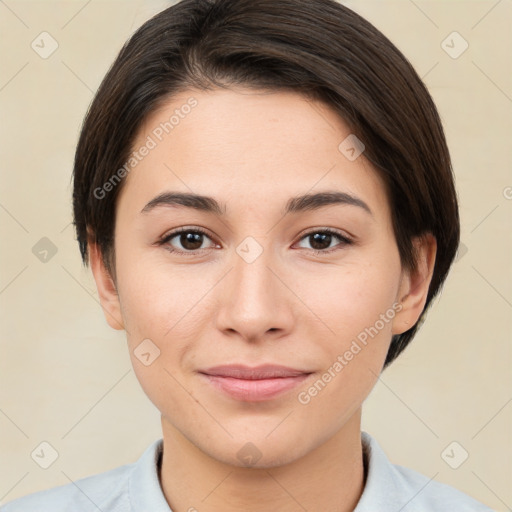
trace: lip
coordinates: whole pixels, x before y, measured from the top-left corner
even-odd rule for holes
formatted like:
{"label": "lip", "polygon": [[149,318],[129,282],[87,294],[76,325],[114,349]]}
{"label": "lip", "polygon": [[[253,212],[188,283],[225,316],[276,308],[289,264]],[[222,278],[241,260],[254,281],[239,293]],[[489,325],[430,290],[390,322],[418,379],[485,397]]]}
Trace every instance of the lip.
{"label": "lip", "polygon": [[198,370],[202,373],[213,376],[228,377],[247,380],[254,380],[278,378],[296,377],[310,372],[305,370],[297,369],[280,365],[266,364],[253,367],[241,364],[234,364],[230,365],[222,365],[209,368],[205,370]]}
{"label": "lip", "polygon": [[270,400],[294,388],[304,381],[312,372],[278,365],[264,365],[253,367],[242,365],[224,365],[198,371],[211,385],[238,400],[256,402]]}

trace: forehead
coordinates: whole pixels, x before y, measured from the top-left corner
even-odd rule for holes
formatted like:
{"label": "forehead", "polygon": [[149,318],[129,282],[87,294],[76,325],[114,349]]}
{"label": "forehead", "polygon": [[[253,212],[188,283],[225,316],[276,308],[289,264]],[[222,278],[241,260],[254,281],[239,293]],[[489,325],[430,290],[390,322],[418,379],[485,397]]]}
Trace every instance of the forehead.
{"label": "forehead", "polygon": [[320,189],[340,190],[361,197],[378,209],[387,207],[383,184],[376,173],[362,155],[355,160],[347,158],[344,141],[353,139],[350,130],[339,115],[322,102],[311,100],[296,92],[266,91],[238,88],[233,90],[216,89],[212,91],[187,90],[175,96],[149,115],[142,125],[131,149],[139,154],[146,145],[145,155],[137,160],[128,174],[119,201],[125,196],[130,198],[129,204],[141,208],[156,195],[166,190],[177,190],[216,197],[230,208],[271,207],[277,202],[282,203],[291,197]]}

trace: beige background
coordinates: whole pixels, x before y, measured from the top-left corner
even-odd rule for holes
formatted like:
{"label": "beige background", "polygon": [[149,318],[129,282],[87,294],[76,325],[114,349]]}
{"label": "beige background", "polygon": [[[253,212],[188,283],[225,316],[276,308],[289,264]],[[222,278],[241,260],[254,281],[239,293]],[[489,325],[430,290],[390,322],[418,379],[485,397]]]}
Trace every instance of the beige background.
{"label": "beige background", "polygon": [[[103,318],[91,274],[82,268],[71,222],[70,181],[73,155],[82,118],[97,86],[125,40],[141,23],[171,2],[153,1],[101,1],[31,2],[8,0],[0,1],[0,140],[1,156],[0,221],[1,248],[0,294],[1,322],[0,353],[0,503],[29,493],[62,484],[136,460],[149,443],[160,436],[159,414],[139,388],[131,367],[123,334],[110,329]],[[452,485],[500,511],[511,510],[512,387],[511,382],[512,287],[511,252],[512,187],[510,138],[512,131],[512,1],[354,0],[345,2],[377,26],[405,53],[427,84],[439,108],[452,153],[460,199],[463,250],[427,320],[411,347],[383,375],[366,404],[363,427],[375,436],[394,462],[411,467],[434,479]],[[30,46],[42,31],[48,31],[60,46],[51,56],[43,60]],[[58,459],[45,471],[29,455],[45,440],[58,451]],[[441,48],[441,42],[455,30],[469,43],[469,48],[455,60]],[[57,247],[57,253],[42,263],[31,250],[45,236]],[[456,462],[465,448],[470,456],[458,469],[452,469],[440,455],[453,440],[460,444],[450,454]],[[455,52],[463,41],[454,39]]]}

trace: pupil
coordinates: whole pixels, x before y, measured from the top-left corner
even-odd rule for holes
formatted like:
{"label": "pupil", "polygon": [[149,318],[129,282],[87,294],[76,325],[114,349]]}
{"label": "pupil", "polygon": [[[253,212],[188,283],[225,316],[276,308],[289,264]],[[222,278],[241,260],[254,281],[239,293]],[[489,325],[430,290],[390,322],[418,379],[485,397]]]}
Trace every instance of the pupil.
{"label": "pupil", "polygon": [[[313,248],[318,250],[327,248],[330,246],[331,238],[332,235],[325,233],[326,234],[318,233],[317,233],[313,235],[312,234],[313,242],[311,245]],[[326,239],[328,243],[326,246],[322,246],[322,244],[326,245],[325,244]],[[316,247],[316,243],[320,243],[320,247]]]}
{"label": "pupil", "polygon": [[190,250],[194,250],[200,248],[202,244],[202,240],[201,239],[203,235],[200,233],[193,233],[189,232],[181,235],[181,242],[183,247]]}

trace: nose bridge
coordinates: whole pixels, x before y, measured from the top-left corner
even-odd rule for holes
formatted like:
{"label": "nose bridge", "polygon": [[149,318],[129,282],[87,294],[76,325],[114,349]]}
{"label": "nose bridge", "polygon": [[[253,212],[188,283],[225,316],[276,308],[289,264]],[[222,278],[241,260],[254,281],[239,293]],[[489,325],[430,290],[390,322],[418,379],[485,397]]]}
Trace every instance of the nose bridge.
{"label": "nose bridge", "polygon": [[232,280],[234,295],[237,299],[236,304],[245,308],[250,308],[254,313],[258,310],[271,309],[271,304],[276,298],[276,293],[274,280],[275,278],[269,268],[274,264],[270,247],[252,237],[246,237],[237,247],[233,259],[234,266]]}
{"label": "nose bridge", "polygon": [[276,266],[271,247],[251,237],[247,237],[236,248],[232,256],[232,270],[229,275],[222,301],[218,319],[220,329],[234,330],[247,338],[257,338],[263,335],[270,329],[287,329],[291,324],[291,310],[285,296],[286,291],[271,269]]}

